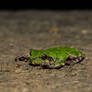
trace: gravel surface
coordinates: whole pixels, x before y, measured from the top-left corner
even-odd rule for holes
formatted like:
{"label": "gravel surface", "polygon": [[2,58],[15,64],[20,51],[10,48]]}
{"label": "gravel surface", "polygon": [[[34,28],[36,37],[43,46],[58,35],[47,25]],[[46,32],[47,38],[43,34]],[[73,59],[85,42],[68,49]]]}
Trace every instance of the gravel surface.
{"label": "gravel surface", "polygon": [[[62,92],[92,92],[92,41],[92,11],[35,11],[29,10],[31,11],[15,11],[17,12],[11,11],[0,11],[0,92]],[[86,55],[86,57],[84,61],[79,64],[77,64],[72,67],[66,66],[60,69],[42,69],[39,67],[28,66],[28,64],[26,63],[22,63],[22,66],[18,67],[14,61],[15,57],[19,55],[19,56],[28,53],[30,48],[41,49],[43,49],[51,47],[55,47],[56,46],[71,46],[73,47],[82,49]]]}

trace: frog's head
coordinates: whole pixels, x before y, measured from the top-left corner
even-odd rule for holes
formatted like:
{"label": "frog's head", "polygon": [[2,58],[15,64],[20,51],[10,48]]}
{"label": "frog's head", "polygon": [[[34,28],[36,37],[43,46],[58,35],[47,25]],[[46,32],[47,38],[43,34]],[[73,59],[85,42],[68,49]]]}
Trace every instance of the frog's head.
{"label": "frog's head", "polygon": [[31,54],[35,52],[35,50],[34,49],[30,49],[30,53],[28,53],[25,55],[21,56],[17,56],[15,59],[16,63],[18,61],[22,61],[26,62],[29,61],[32,56],[34,56]]}

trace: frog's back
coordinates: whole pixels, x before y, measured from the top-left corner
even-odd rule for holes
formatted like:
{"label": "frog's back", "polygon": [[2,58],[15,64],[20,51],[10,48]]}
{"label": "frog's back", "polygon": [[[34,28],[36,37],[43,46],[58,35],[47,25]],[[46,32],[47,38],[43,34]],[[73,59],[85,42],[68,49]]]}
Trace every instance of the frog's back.
{"label": "frog's back", "polygon": [[69,55],[71,55],[78,56],[82,54],[83,53],[74,48],[68,47],[54,47],[56,48],[51,48],[43,50],[34,50],[32,54],[33,56],[31,57],[38,57],[39,56],[40,58],[41,55],[46,54],[51,57],[55,59],[66,60]]}
{"label": "frog's back", "polygon": [[56,59],[57,58],[63,60],[67,59],[67,58],[69,55],[78,56],[82,54],[83,53],[74,48],[68,47],[57,47],[55,48],[50,48],[45,51],[49,52],[47,54],[52,57]]}

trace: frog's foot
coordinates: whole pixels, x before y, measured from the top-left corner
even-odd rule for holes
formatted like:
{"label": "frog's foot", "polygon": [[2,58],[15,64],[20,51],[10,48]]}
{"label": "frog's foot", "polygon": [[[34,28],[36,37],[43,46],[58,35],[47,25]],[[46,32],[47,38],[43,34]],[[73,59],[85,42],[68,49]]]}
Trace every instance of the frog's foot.
{"label": "frog's foot", "polygon": [[61,64],[55,65],[55,61],[54,63],[52,62],[42,62],[41,65],[42,68],[49,69],[58,69],[64,66],[64,65]]}
{"label": "frog's foot", "polygon": [[62,67],[62,65],[54,66],[56,65],[51,65],[48,63],[44,63],[40,65],[42,66],[41,67],[45,69],[58,69]]}
{"label": "frog's foot", "polygon": [[[45,68],[49,69],[54,68],[54,65],[52,65],[55,61],[53,58],[45,54],[43,54],[40,58],[46,62],[42,62],[41,64],[40,64],[42,68],[44,68],[47,69]],[[47,60],[48,62],[45,61]]]}
{"label": "frog's foot", "polygon": [[49,67],[49,68],[54,69],[59,69],[64,66],[62,65],[57,65],[59,66],[52,65],[50,66]]}
{"label": "frog's foot", "polygon": [[82,60],[83,62],[83,60],[85,57],[84,53],[83,55],[79,56],[72,56],[72,55],[68,57],[68,58],[65,62],[66,65],[73,65],[77,63],[80,63]]}
{"label": "frog's foot", "polygon": [[39,65],[43,68],[48,68],[49,67],[49,63],[45,62],[43,62]]}
{"label": "frog's foot", "polygon": [[15,59],[16,63],[18,61],[22,61],[26,62],[29,61],[30,58],[29,57],[24,55],[25,56],[17,56]]}

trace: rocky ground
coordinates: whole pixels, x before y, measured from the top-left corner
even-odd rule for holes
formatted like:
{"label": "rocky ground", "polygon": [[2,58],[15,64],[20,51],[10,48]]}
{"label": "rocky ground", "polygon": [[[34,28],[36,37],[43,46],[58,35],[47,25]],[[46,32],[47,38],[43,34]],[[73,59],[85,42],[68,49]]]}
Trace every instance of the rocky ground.
{"label": "rocky ground", "polygon": [[[17,12],[11,11],[0,11],[0,92],[62,92],[92,92],[92,41],[92,11],[34,11],[30,10],[32,11],[15,11]],[[19,55],[23,55],[26,53],[28,53],[30,48],[41,49],[43,49],[51,47],[55,47],[56,46],[71,46],[73,47],[82,49],[86,55],[85,59],[82,63],[74,65],[73,67],[66,66],[60,69],[42,69],[38,67],[29,66],[25,64],[19,68],[17,67],[15,62],[14,61],[15,57]]]}

